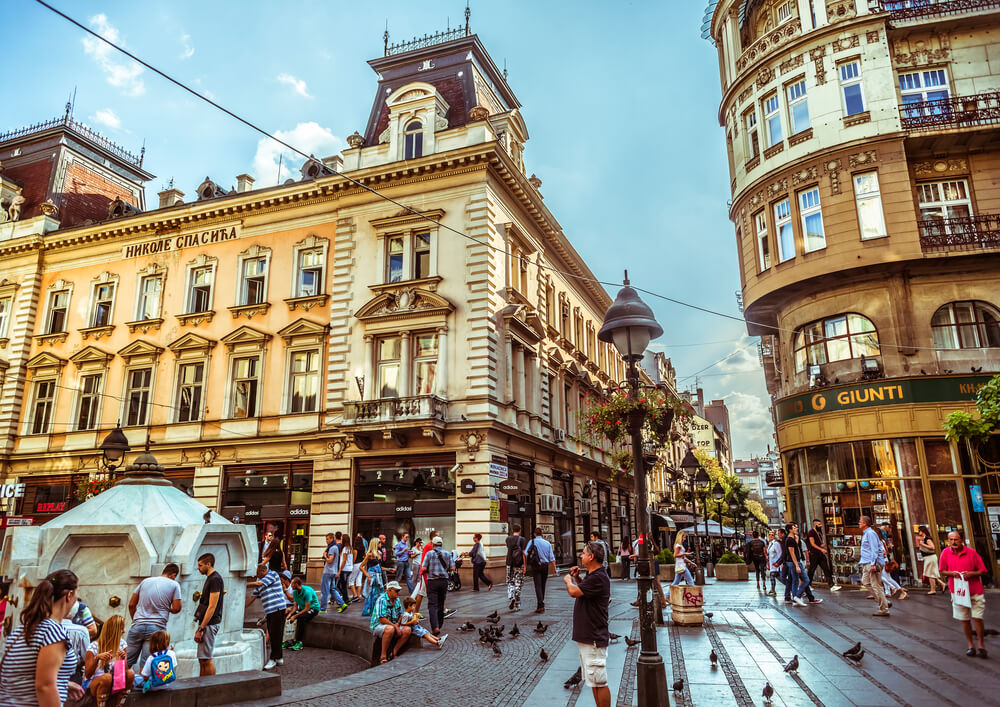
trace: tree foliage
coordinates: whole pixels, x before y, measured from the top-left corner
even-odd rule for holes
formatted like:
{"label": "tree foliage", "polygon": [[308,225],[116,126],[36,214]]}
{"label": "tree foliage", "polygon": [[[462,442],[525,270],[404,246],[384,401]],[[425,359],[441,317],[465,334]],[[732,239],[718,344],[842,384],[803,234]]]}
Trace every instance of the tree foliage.
{"label": "tree foliage", "polygon": [[964,411],[953,411],[945,420],[943,426],[948,440],[954,442],[966,440],[976,443],[983,443],[987,441],[992,433],[1000,427],[1000,374],[994,376],[977,393],[976,405],[978,418]]}

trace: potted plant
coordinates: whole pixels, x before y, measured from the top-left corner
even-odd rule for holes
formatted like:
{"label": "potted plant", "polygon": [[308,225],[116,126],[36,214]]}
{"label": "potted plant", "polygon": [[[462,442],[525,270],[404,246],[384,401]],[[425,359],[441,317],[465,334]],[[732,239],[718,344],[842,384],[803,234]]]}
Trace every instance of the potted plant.
{"label": "potted plant", "polygon": [[672,582],[675,577],[675,557],[670,549],[664,548],[658,553],[657,558],[660,565],[659,580],[665,582]]}
{"label": "potted plant", "polygon": [[749,576],[748,568],[743,558],[736,554],[731,552],[726,552],[721,557],[715,567],[715,574],[718,581],[734,581],[747,580]]}
{"label": "potted plant", "polygon": [[621,564],[613,553],[609,553],[608,558],[609,577],[613,579],[619,579],[623,577],[623,568]]}

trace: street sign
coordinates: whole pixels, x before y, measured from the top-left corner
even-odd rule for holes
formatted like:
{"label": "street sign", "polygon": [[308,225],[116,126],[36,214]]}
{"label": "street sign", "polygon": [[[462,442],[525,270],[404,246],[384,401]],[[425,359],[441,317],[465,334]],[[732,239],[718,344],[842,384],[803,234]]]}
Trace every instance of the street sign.
{"label": "street sign", "polygon": [[520,485],[516,479],[509,479],[509,478],[498,484],[498,488],[501,493],[508,495],[516,495],[520,489]]}
{"label": "street sign", "polygon": [[492,456],[489,468],[489,476],[501,479],[507,479],[508,475],[507,457],[497,456]]}
{"label": "street sign", "polygon": [[33,523],[33,518],[28,517],[8,516],[0,520],[2,523],[2,527],[14,527],[31,526]]}

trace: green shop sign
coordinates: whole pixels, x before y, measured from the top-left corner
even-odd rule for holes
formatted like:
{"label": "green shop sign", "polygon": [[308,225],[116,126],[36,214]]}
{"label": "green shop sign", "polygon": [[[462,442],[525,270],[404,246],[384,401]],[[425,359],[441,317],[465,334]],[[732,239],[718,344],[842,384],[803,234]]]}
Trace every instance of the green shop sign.
{"label": "green shop sign", "polygon": [[950,402],[975,400],[978,391],[990,380],[991,376],[964,376],[881,380],[852,385],[821,389],[783,399],[776,403],[776,416],[778,424],[800,417],[830,412],[869,407],[905,404]]}

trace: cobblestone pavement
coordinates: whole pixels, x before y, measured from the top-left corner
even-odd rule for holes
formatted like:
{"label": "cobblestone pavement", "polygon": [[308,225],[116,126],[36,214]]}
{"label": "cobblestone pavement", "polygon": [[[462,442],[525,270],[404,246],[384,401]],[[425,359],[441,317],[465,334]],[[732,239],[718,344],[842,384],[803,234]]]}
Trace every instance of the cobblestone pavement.
{"label": "cobblestone pavement", "polygon": [[[889,619],[871,617],[873,606],[861,592],[816,590],[825,603],[801,608],[764,596],[749,582],[713,583],[705,586],[706,611],[713,614],[704,627],[662,626],[657,631],[657,646],[665,662],[668,688],[679,678],[684,678],[684,690],[668,694],[668,704],[716,707],[765,704],[761,693],[766,681],[774,687],[773,707],[808,705],[874,707],[940,705],[1000,704],[1000,640],[994,638],[994,654],[989,660],[967,658],[960,624],[952,619],[948,597],[912,592],[908,600],[896,601]],[[578,667],[577,647],[570,639],[573,600],[566,594],[559,577],[549,580],[545,615],[532,614],[533,590],[525,586],[523,610],[511,616],[501,584],[491,593],[463,591],[448,596],[448,605],[459,612],[447,622],[448,642],[440,652],[426,644],[389,663],[334,680],[333,670],[348,664],[340,653],[315,649],[290,654],[283,669],[283,697],[251,704],[256,705],[333,705],[348,700],[354,705],[461,707],[484,705],[539,707],[584,706],[595,704],[589,688],[564,689],[563,683]],[[639,650],[618,642],[609,648],[608,670],[613,704],[622,707],[636,704],[635,673]],[[519,639],[504,639],[499,658],[477,642],[478,634],[463,634],[455,630],[465,619],[482,626],[485,615],[497,609],[508,632],[515,621],[523,633]],[[629,604],[635,597],[635,582],[612,581],[611,629],[616,633],[638,637],[637,613]],[[1000,593],[987,595],[987,626],[1000,626]],[[839,655],[859,639],[867,649],[861,665],[856,666]],[[796,654],[801,664],[798,674],[785,674],[782,667]],[[360,621],[360,608],[354,607],[336,620]],[[540,618],[549,628],[541,638],[531,630]],[[713,668],[708,656],[713,649],[719,657],[718,666]],[[543,646],[551,659],[542,663],[538,653]]]}

